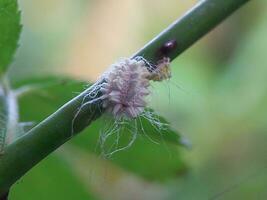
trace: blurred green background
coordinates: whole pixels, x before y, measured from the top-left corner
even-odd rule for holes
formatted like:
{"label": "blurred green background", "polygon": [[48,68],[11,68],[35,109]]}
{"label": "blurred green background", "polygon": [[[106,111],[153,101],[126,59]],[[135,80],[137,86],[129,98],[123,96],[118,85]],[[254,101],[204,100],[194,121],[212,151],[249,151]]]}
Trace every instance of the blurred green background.
{"label": "blurred green background", "polygon": [[[18,200],[49,199],[53,200],[84,199],[134,200],[141,199],[165,200],[220,199],[267,199],[267,165],[266,161],[267,149],[267,37],[267,5],[265,0],[253,0],[217,28],[175,60],[172,64],[173,79],[162,84],[154,84],[150,101],[151,106],[170,121],[172,125],[191,141],[192,149],[179,148],[163,143],[157,145],[148,140],[141,140],[132,148],[112,157],[111,161],[102,159],[92,146],[96,145],[99,124],[95,123],[90,128],[93,135],[86,131],[51,155],[23,177],[11,190],[10,200]],[[166,1],[150,0],[98,0],[67,0],[21,1],[23,30],[18,51],[9,73],[15,85],[34,77],[46,77],[52,75],[61,75],[73,77],[80,80],[93,81],[112,63],[118,59],[132,54],[195,4],[197,0],[170,0]],[[21,100],[21,120],[38,122],[50,114],[65,102],[83,89],[78,85],[73,84],[54,89],[55,98],[45,99],[45,94],[28,96]]]}

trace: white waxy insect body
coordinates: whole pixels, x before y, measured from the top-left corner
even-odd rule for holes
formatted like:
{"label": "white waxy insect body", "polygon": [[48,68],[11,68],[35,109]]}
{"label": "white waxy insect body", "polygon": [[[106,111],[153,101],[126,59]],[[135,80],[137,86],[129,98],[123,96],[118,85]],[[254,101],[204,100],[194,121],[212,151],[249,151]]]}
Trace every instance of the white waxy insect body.
{"label": "white waxy insect body", "polygon": [[105,78],[106,82],[102,87],[101,91],[103,95],[102,97],[103,101],[103,107],[107,109],[108,112],[112,113],[114,117],[118,119],[123,117],[128,118],[134,118],[141,114],[144,110],[146,106],[145,98],[150,94],[149,89],[150,84],[148,77],[150,73],[147,69],[144,61],[140,60],[138,61],[134,59],[125,59],[111,66],[111,72],[107,73]]}
{"label": "white waxy insect body", "polygon": [[[153,66],[142,57],[135,58],[126,58],[112,65],[109,70],[103,75],[95,85],[95,88],[86,96],[93,100],[86,102],[86,98],[84,99],[81,107],[75,115],[72,124],[74,128],[74,122],[81,111],[86,105],[91,104],[99,100],[103,103],[101,105],[105,110],[105,112],[111,114],[114,119],[114,123],[108,128],[101,131],[100,140],[100,146],[103,151],[103,155],[110,156],[114,153],[130,147],[137,138],[138,130],[137,123],[140,122],[141,132],[146,134],[141,121],[141,117],[148,121],[160,132],[166,125],[161,123],[154,113],[146,109],[147,103],[145,98],[151,94],[149,88],[151,80],[156,81],[161,81],[170,78],[170,58],[165,58],[157,62],[157,65]],[[118,147],[120,138],[120,133],[126,125],[132,136],[128,144],[123,147]],[[116,137],[114,144],[114,149],[111,147],[105,150],[106,141],[115,133]],[[134,122],[133,126],[130,125],[131,122]]]}

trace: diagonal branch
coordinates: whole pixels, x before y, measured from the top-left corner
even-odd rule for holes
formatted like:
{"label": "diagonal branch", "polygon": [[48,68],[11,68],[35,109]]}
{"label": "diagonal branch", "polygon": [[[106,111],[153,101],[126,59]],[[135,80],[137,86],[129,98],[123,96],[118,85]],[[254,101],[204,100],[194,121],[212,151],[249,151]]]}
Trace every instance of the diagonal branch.
{"label": "diagonal branch", "polygon": [[[6,148],[5,153],[0,159],[0,195],[5,193],[5,191],[36,164],[68,140],[75,134],[81,131],[94,120],[102,114],[99,108],[100,100],[88,105],[83,108],[77,117],[73,132],[72,121],[81,105],[84,100],[89,101],[94,100],[86,95],[95,88],[92,86],[82,93],[67,103],[54,113],[14,143],[10,145]],[[173,59],[180,54],[227,17],[249,0],[202,0],[193,8],[180,19],[176,21],[133,56],[142,56],[154,64],[162,57],[167,56]]]}

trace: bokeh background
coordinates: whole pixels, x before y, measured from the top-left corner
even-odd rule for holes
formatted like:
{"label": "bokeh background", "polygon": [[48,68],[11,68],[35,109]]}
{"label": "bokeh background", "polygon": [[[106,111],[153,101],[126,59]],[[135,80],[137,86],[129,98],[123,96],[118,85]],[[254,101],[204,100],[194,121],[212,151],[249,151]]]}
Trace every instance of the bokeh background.
{"label": "bokeh background", "polygon": [[[29,172],[11,189],[10,200],[59,199],[107,199],[111,200],[130,199],[187,200],[198,199],[267,199],[267,165],[266,161],[267,149],[267,37],[267,5],[265,0],[253,0],[172,62],[173,79],[162,84],[154,84],[150,105],[163,116],[192,143],[192,149],[178,148],[179,160],[170,146],[148,144],[143,148],[151,148],[148,154],[149,149],[135,148],[136,151],[127,150],[122,153],[124,157],[123,161],[114,162],[100,158],[97,153],[86,147],[90,142],[90,134],[82,134],[51,155]],[[40,1],[30,0],[26,1],[20,0],[23,28],[19,48],[9,74],[16,83],[30,78],[62,75],[93,82],[112,63],[122,57],[126,57],[131,55],[194,5],[197,0],[169,0],[165,1],[153,0],[53,0]],[[26,120],[39,121],[56,109],[50,105],[52,101],[29,97],[30,106],[21,107],[22,118]],[[75,88],[61,93],[63,99],[67,92],[70,98],[82,89]],[[167,173],[173,170],[173,165],[178,166],[176,173]],[[161,166],[160,170],[155,169],[157,165]]]}

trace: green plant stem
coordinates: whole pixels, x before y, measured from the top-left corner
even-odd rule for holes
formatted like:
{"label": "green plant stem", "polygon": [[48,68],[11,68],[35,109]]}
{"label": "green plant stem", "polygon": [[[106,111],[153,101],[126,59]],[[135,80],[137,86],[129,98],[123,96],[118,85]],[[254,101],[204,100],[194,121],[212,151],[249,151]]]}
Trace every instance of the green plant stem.
{"label": "green plant stem", "polygon": [[230,15],[236,10],[250,0],[202,0],[194,7],[190,10],[182,17],[174,22],[135,54],[135,56],[140,55],[152,62],[156,63],[159,58],[159,51],[164,43],[171,40],[176,40],[177,44],[176,48],[167,55],[172,60],[182,53],[198,40]]}
{"label": "green plant stem", "polygon": [[9,84],[9,83],[6,77],[2,77],[0,87],[0,154],[2,154],[6,145],[10,144],[15,141],[16,136],[17,132],[19,118],[17,100],[15,93],[10,89]]}
{"label": "green plant stem", "polygon": [[15,94],[12,90],[9,90],[6,96],[7,104],[7,108],[8,112],[7,119],[6,128],[7,126],[6,133],[6,142],[5,140],[6,145],[8,145],[15,141],[18,133],[19,122],[19,118],[18,107],[17,98]]}
{"label": "green plant stem", "polygon": [[5,146],[6,140],[5,141],[6,136],[7,126],[7,104],[6,100],[5,91],[1,83],[0,86],[0,155],[2,154]]}
{"label": "green plant stem", "polygon": [[[26,135],[20,138],[5,149],[4,155],[0,157],[0,196],[6,192],[13,183],[14,183],[35,165],[57,148],[67,141],[75,134],[82,130],[94,120],[101,115],[101,110],[99,110],[101,102],[97,101],[84,107],[76,118],[73,130],[73,120],[77,112],[86,96],[94,87],[90,87],[78,96],[67,103],[57,111],[28,132]],[[167,41],[171,40],[175,40],[177,45],[169,51],[163,55],[173,59],[189,47],[201,37],[217,25],[228,16],[249,0],[203,0],[185,15],[180,19],[175,22],[158,36],[140,50],[133,56],[142,56],[146,59],[152,62],[157,62],[161,56],[159,52]],[[93,99],[86,98],[85,103]]]}

